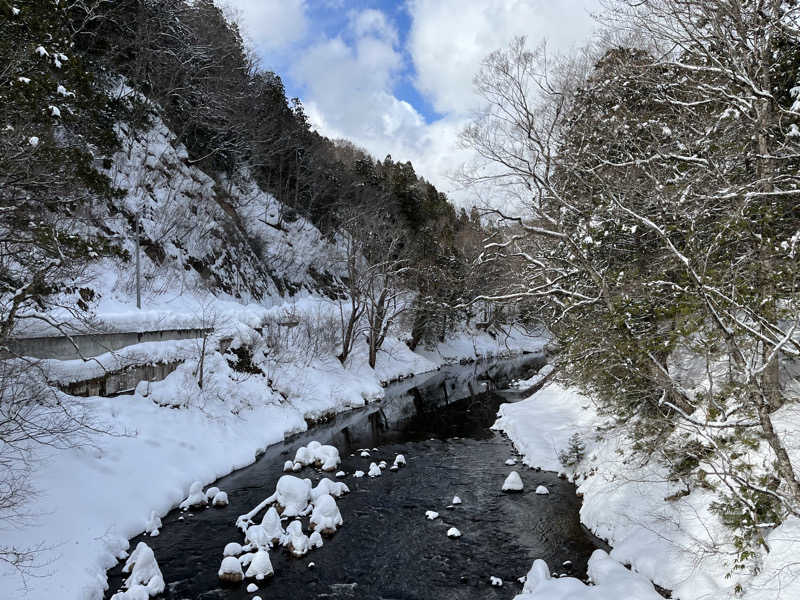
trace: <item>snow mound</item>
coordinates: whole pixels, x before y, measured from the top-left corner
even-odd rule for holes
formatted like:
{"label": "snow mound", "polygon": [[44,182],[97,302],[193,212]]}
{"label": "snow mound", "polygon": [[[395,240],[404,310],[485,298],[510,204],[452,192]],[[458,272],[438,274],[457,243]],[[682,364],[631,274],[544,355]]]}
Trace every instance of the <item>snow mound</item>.
{"label": "snow mound", "polygon": [[226,556],[222,562],[218,574],[220,581],[232,584],[240,583],[243,579],[244,575],[240,561],[236,558],[232,556]]}
{"label": "snow mound", "polygon": [[157,536],[161,527],[162,527],[162,522],[156,511],[151,511],[150,517],[148,519],[145,524],[145,532],[149,533],[152,536]]}
{"label": "snow mound", "polygon": [[491,585],[495,587],[501,587],[503,586],[503,582],[501,578],[494,576],[490,576],[490,585]]}
{"label": "snow mound", "polygon": [[348,486],[342,482],[335,482],[327,478],[323,478],[319,482],[316,487],[312,489],[311,494],[312,502],[316,501],[316,499],[325,494],[328,494],[337,498],[350,492],[350,490]]}
{"label": "snow mound", "polygon": [[358,470],[354,472],[353,476],[356,478],[360,478],[364,477],[365,474],[364,471]]}
{"label": "snow mound", "polygon": [[453,505],[457,505],[462,504],[462,499],[458,496],[457,495],[453,497],[451,504]]}
{"label": "snow mound", "polygon": [[522,491],[524,486],[521,477],[517,471],[512,471],[507,477],[502,486],[502,491]]}
{"label": "snow mound", "polygon": [[335,477],[340,478],[347,476],[345,475],[347,474],[343,471],[338,471],[335,473]]}
{"label": "snow mound", "polygon": [[321,535],[318,531],[314,531],[309,537],[309,545],[311,549],[319,548],[323,546],[323,540]]}
{"label": "snow mound", "polygon": [[267,504],[275,502],[280,508],[279,512],[285,517],[292,517],[302,515],[306,513],[311,498],[312,482],[308,479],[300,479],[291,475],[285,475],[280,477],[277,484],[275,493],[266,500]]}
{"label": "snow mound", "polygon": [[252,525],[247,530],[245,534],[246,542],[253,548],[261,549],[270,547],[273,543],[273,539],[263,525]]}
{"label": "snow mound", "polygon": [[340,512],[333,497],[328,494],[323,494],[316,500],[314,509],[310,518],[310,525],[314,530],[326,535],[331,535],[335,533],[338,526],[342,524],[343,522]]}
{"label": "snow mound", "polygon": [[370,452],[366,450],[362,450],[360,453],[360,456],[364,458],[369,457],[370,457]]}
{"label": "snow mound", "polygon": [[622,598],[626,600],[660,600],[661,596],[655,590],[649,580],[637,573],[630,571],[613,559],[604,550],[595,550],[589,561],[588,570],[589,577],[595,585],[589,587],[576,578],[570,577],[552,578],[547,564],[541,559],[535,560],[527,576],[522,595],[515,596],[515,600],[618,600]]}
{"label": "snow mound", "polygon": [[212,486],[207,489],[205,493],[206,500],[209,502],[212,502],[214,497],[220,492],[219,488],[215,486]]}
{"label": "snow mound", "polygon": [[184,509],[204,507],[207,505],[207,499],[202,490],[202,482],[196,481],[191,484],[187,498],[179,505],[179,508]]}
{"label": "snow mound", "polygon": [[284,463],[283,470],[285,473],[292,472],[294,464],[292,460],[288,460]]}
{"label": "snow mound", "polygon": [[517,460],[514,458],[510,458],[505,461],[505,465],[509,466],[513,466],[517,464]]}
{"label": "snow mound", "polygon": [[246,590],[248,593],[253,593],[257,591],[259,589],[257,585],[253,583],[251,583],[247,585]]}
{"label": "snow mound", "polygon": [[299,448],[296,452],[294,462],[303,466],[314,465],[320,468],[324,471],[335,471],[341,461],[338,450],[333,446],[320,444],[318,441],[311,441],[307,446]]}
{"label": "snow mound", "polygon": [[425,512],[426,519],[430,520],[434,520],[439,517],[439,512],[429,510]]}
{"label": "snow mound", "polygon": [[374,462],[370,464],[370,465],[368,473],[368,476],[373,478],[376,477],[381,476],[382,473],[380,467]]}
{"label": "snow mound", "polygon": [[542,485],[540,485],[536,488],[535,493],[538,495],[549,495],[549,489]]}
{"label": "snow mound", "polygon": [[280,517],[277,511],[274,507],[270,507],[266,512],[262,520],[261,526],[263,529],[270,543],[274,545],[280,543],[280,540],[285,536],[285,532],[281,523]]}
{"label": "snow mound", "polygon": [[262,580],[266,577],[271,576],[275,573],[270,560],[268,551],[262,548],[258,550],[252,559],[248,568],[245,574],[245,577],[250,578],[254,578],[258,581]]}
{"label": "snow mound", "polygon": [[398,466],[406,466],[407,463],[405,458],[403,454],[399,454],[395,457],[393,465]]}
{"label": "snow mound", "polygon": [[113,595],[111,600],[137,600],[157,595],[163,592],[165,588],[164,579],[151,548],[143,542],[139,543],[124,565],[122,572],[130,575],[123,584],[127,591]]}
{"label": "snow mound", "polygon": [[451,538],[457,538],[462,536],[461,531],[454,527],[451,527],[446,533],[447,536]]}
{"label": "snow mound", "polygon": [[384,470],[388,468],[388,465],[386,461],[383,460],[379,462],[378,465],[380,469]]}
{"label": "snow mound", "polygon": [[293,556],[300,557],[304,555],[309,551],[310,545],[310,539],[303,533],[302,524],[298,519],[288,525],[285,541],[285,543],[289,551]]}
{"label": "snow mound", "polygon": [[223,491],[219,491],[213,496],[212,505],[215,507],[226,507],[229,503],[227,493]]}
{"label": "snow mound", "polygon": [[225,545],[223,552],[223,556],[226,557],[237,556],[243,553],[242,545],[236,542],[232,542]]}

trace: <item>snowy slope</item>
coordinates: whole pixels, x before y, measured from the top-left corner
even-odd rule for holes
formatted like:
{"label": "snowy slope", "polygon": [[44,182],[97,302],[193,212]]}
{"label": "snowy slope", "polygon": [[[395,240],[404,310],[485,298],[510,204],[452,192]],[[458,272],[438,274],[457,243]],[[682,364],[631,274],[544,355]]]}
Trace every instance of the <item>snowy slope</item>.
{"label": "snowy slope", "polygon": [[[581,521],[613,547],[610,557],[657,584],[672,591],[672,597],[681,600],[722,600],[736,597],[746,600],[790,600],[800,597],[800,571],[796,559],[800,541],[800,520],[791,517],[767,535],[770,553],[762,553],[757,560],[761,572],[732,571],[735,554],[731,533],[709,509],[716,496],[709,490],[698,488],[684,496],[679,485],[669,480],[666,467],[635,452],[625,424],[612,424],[596,413],[590,400],[573,390],[552,384],[522,402],[501,407],[495,427],[507,433],[524,458],[526,464],[560,471],[556,453],[574,430],[581,433],[586,444],[586,458],[579,464],[573,477],[583,498]],[[541,583],[538,593],[520,596],[520,600],[558,599],[572,585],[575,595],[568,598],[619,598],[600,585],[591,593],[575,584],[554,580]],[[800,431],[800,416],[795,406],[787,405],[774,415],[779,428],[794,432]],[[769,450],[763,445],[754,452],[769,463]],[[793,461],[800,461],[799,442],[789,449]],[[631,598],[650,598],[646,595]]]}

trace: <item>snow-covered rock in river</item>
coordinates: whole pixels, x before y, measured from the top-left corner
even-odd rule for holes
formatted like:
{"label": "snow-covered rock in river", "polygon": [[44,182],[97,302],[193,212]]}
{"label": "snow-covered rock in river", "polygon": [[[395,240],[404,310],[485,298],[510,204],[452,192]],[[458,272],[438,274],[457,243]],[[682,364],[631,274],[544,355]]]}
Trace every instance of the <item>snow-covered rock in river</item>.
{"label": "snow-covered rock in river", "polygon": [[364,458],[369,457],[370,457],[370,452],[366,450],[362,450],[360,453],[360,456]]}
{"label": "snow-covered rock in river", "polygon": [[452,527],[447,531],[446,535],[451,538],[457,538],[462,536],[461,531],[454,527]]}
{"label": "snow-covered rock in river", "polygon": [[345,475],[347,474],[343,471],[338,471],[335,473],[335,477],[340,478],[347,476]]}
{"label": "snow-covered rock in river", "polygon": [[439,517],[439,512],[429,510],[425,512],[426,519],[430,520],[434,520]]}
{"label": "snow-covered rock in river", "polygon": [[284,463],[283,470],[285,473],[292,472],[294,464],[292,460],[288,460]]}
{"label": "snow-covered rock in river", "polygon": [[299,520],[295,520],[287,527],[285,540],[287,548],[291,554],[297,557],[301,557],[307,553],[310,545],[309,538],[303,533],[302,524]]}
{"label": "snow-covered rock in river", "polygon": [[348,486],[342,482],[335,482],[327,478],[323,478],[319,482],[316,487],[312,489],[311,494],[312,502],[316,501],[316,499],[325,494],[328,494],[337,498],[350,492],[350,490]]}
{"label": "snow-covered rock in river", "polygon": [[505,461],[505,465],[509,466],[513,466],[517,464],[517,460],[514,458],[510,458]]}
{"label": "snow-covered rock in river", "polygon": [[268,551],[262,548],[258,550],[252,559],[248,568],[245,574],[245,577],[250,578],[254,578],[259,581],[274,574],[274,570],[271,563]]}
{"label": "snow-covered rock in river", "polygon": [[311,498],[312,483],[310,479],[300,479],[291,475],[284,475],[279,478],[275,493],[266,500],[267,504],[275,502],[280,508],[279,512],[285,517],[291,517],[305,515]]}
{"label": "snow-covered rock in river", "polygon": [[213,496],[212,505],[215,507],[226,507],[229,503],[227,493],[223,491],[220,491]]}
{"label": "snow-covered rock in river", "polygon": [[340,512],[333,497],[328,494],[322,494],[315,502],[314,509],[310,518],[310,525],[314,530],[319,532],[324,535],[331,535],[335,533],[338,526],[342,524],[343,522]]}
{"label": "snow-covered rock in river", "polygon": [[284,536],[285,532],[281,523],[280,517],[277,511],[274,507],[270,507],[266,512],[262,520],[261,526],[265,533],[269,542],[274,545],[279,543]]}
{"label": "snow-covered rock in river", "polygon": [[393,464],[399,467],[400,466],[406,466],[406,460],[403,454],[398,454],[395,458]]}
{"label": "snow-covered rock in river", "polygon": [[364,471],[358,470],[356,470],[353,475],[356,478],[360,478],[364,477],[365,474]]}
{"label": "snow-covered rock in river", "polygon": [[196,481],[191,484],[188,497],[179,505],[179,508],[183,509],[205,507],[207,504],[207,499],[202,490],[202,482]]}
{"label": "snow-covered rock in river", "polygon": [[549,495],[549,491],[545,486],[541,485],[540,485],[536,488],[535,493],[538,495]]}
{"label": "snow-covered rock in river", "polygon": [[381,476],[382,473],[380,468],[375,462],[371,463],[369,468],[368,475],[370,477],[376,477]]}
{"label": "snow-covered rock in river", "polygon": [[228,556],[223,559],[218,574],[218,576],[221,582],[232,584],[240,583],[243,579],[244,575],[240,561],[236,558],[232,556]]}
{"label": "snow-covered rock in river", "polygon": [[457,495],[453,497],[451,504],[453,505],[457,505],[462,504],[462,499],[458,496]]}
{"label": "snow-covered rock in river", "polygon": [[251,583],[247,585],[246,590],[249,593],[253,593],[259,590],[258,586],[255,583]]}
{"label": "snow-covered rock in river", "polygon": [[314,549],[322,547],[324,542],[321,535],[319,531],[314,531],[309,537],[309,545],[311,549]]}
{"label": "snow-covered rock in river", "polygon": [[253,548],[257,548],[259,549],[271,547],[273,541],[272,537],[267,532],[263,525],[252,525],[247,530],[245,536],[246,541]]}
{"label": "snow-covered rock in river", "polygon": [[503,582],[501,578],[494,576],[490,576],[490,585],[491,585],[495,587],[501,587],[503,586]]}
{"label": "snow-covered rock in river", "polygon": [[151,548],[143,542],[139,542],[133,553],[129,556],[122,570],[126,574],[130,574],[123,584],[127,591],[113,595],[111,600],[136,600],[158,595],[164,591],[165,587],[164,579]]}
{"label": "snow-covered rock in river", "polygon": [[512,471],[507,477],[502,486],[502,491],[522,491],[524,486],[521,477],[517,471]]}
{"label": "snow-covered rock in river", "polygon": [[388,463],[387,465],[386,461],[383,460],[379,462],[378,465],[380,469],[384,470],[388,468]]}
{"label": "snow-covered rock in river", "polygon": [[243,549],[240,543],[234,542],[230,542],[224,547],[223,552],[223,557],[236,556],[242,554]]}
{"label": "snow-covered rock in river", "polygon": [[320,444],[318,441],[311,441],[307,446],[299,448],[296,452],[294,462],[303,466],[314,465],[325,471],[332,471],[336,469],[340,463],[340,458],[338,450],[333,446]]}
{"label": "snow-covered rock in river", "polygon": [[212,502],[214,497],[220,492],[219,488],[215,486],[212,486],[207,489],[205,493],[206,498],[208,502]]}

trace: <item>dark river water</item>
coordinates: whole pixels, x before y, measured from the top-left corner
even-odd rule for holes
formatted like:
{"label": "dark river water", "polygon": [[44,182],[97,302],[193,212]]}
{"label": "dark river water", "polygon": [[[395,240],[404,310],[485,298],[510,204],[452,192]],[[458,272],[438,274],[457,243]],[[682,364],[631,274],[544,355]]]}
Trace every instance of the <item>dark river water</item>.
{"label": "dark river water", "polygon": [[[223,509],[208,509],[190,514],[173,511],[164,518],[160,536],[134,538],[130,547],[143,540],[153,548],[168,587],[163,597],[176,600],[248,599],[258,594],[263,600],[333,598],[392,600],[509,599],[522,590],[517,578],[526,574],[535,558],[545,559],[553,571],[585,578],[586,563],[597,542],[583,531],[578,520],[579,503],[573,485],[548,472],[538,472],[523,466],[508,467],[503,462],[515,454],[509,440],[490,430],[500,403],[517,400],[522,394],[503,390],[513,378],[528,377],[544,364],[543,357],[531,355],[511,360],[450,367],[388,386],[384,401],[344,415],[272,447],[252,465],[224,477],[214,484],[229,493],[230,505]],[[247,593],[244,584],[233,588],[220,586],[217,575],[225,544],[232,541],[243,543],[243,536],[234,525],[236,519],[272,493],[285,461],[293,457],[296,449],[314,439],[338,447],[351,492],[336,501],[345,523],[322,547],[298,559],[290,558],[284,549],[273,549],[270,554],[276,576],[260,584],[258,593]],[[408,466],[373,479],[351,477],[355,470],[367,471],[371,461],[386,460],[390,465],[397,453],[405,454]],[[511,468],[519,470],[526,488],[519,494],[504,494],[500,488]],[[109,596],[122,586],[121,564],[109,571]],[[298,476],[316,481],[327,475],[307,467]],[[454,525],[463,533],[459,539],[448,539],[446,531]],[[549,487],[550,496],[537,496],[534,491],[539,484]],[[441,516],[436,521],[425,520],[425,510],[436,510]],[[503,587],[491,587],[490,576],[502,578]],[[356,450],[378,448],[363,459]],[[447,509],[455,494],[464,502]],[[571,560],[569,569],[560,565]]]}

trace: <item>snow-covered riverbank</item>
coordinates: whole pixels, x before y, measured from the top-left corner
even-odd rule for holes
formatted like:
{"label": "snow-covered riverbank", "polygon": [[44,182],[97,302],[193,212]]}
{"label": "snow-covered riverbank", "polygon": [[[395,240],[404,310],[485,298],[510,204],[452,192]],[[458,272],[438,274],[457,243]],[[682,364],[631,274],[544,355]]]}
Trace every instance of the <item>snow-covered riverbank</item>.
{"label": "snow-covered riverbank", "polygon": [[[790,518],[766,536],[770,551],[759,557],[760,572],[737,571],[730,575],[735,555],[731,533],[709,509],[714,496],[710,490],[696,489],[686,496],[678,484],[668,480],[666,468],[655,460],[649,461],[633,451],[633,443],[623,424],[616,424],[598,414],[590,398],[554,383],[524,401],[501,406],[495,428],[504,431],[523,455],[525,464],[550,470],[562,470],[557,453],[567,447],[571,434],[578,432],[585,444],[585,457],[576,468],[574,479],[583,498],[581,521],[613,547],[609,557],[600,550],[590,563],[589,574],[598,586],[589,588],[573,578],[550,580],[542,564],[534,565],[525,592],[517,600],[595,599],[618,599],[623,589],[628,600],[650,600],[657,597],[647,580],[672,591],[672,597],[681,600],[721,600],[734,597],[746,600],[788,600],[800,597],[800,568],[795,560],[800,546],[800,519]],[[792,415],[781,414],[777,420],[784,427],[792,427]],[[622,569],[620,565],[629,566],[633,572]]]}
{"label": "snow-covered riverbank", "polygon": [[3,541],[20,549],[38,546],[35,569],[26,577],[5,566],[0,567],[0,597],[33,600],[51,599],[84,600],[101,598],[106,585],[106,571],[128,547],[128,539],[145,530],[145,524],[152,511],[162,516],[186,497],[190,484],[196,480],[205,484],[253,462],[258,452],[292,433],[305,430],[309,422],[381,399],[385,382],[431,370],[457,359],[471,359],[540,350],[545,340],[518,335],[496,340],[488,335],[465,332],[434,350],[413,353],[398,338],[387,339],[374,370],[367,365],[365,352],[356,352],[343,367],[333,355],[321,355],[305,362],[274,363],[269,376],[235,371],[226,357],[213,350],[205,356],[203,389],[197,383],[197,359],[189,360],[162,382],[140,385],[135,395],[112,398],[89,398],[85,400],[97,426],[113,433],[92,435],[84,447],[67,449],[37,448],[32,486],[37,492],[26,503],[27,518],[2,532]]}

